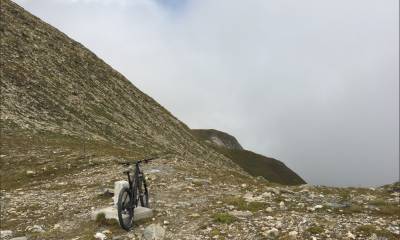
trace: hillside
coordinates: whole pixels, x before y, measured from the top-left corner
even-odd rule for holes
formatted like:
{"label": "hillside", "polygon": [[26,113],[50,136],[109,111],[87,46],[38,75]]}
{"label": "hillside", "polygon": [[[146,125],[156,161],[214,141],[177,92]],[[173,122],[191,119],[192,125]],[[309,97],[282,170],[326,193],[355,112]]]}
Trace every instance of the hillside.
{"label": "hillside", "polygon": [[[0,32],[1,128],[0,163],[0,239],[27,240],[91,240],[95,239],[144,240],[154,240],[144,233],[155,234],[153,225],[161,229],[156,240],[207,239],[259,240],[264,239],[333,239],[379,237],[399,239],[399,219],[398,194],[392,186],[376,189],[352,188],[331,188],[305,185],[299,186],[284,186],[253,177],[215,148],[192,135],[191,130],[150,97],[139,90],[133,84],[87,49],[58,30],[42,21],[9,0],[0,0],[1,5]],[[104,219],[97,215],[95,221],[90,217],[95,209],[108,207],[113,204],[111,189],[115,182],[126,178],[121,161],[137,159],[145,156],[158,156],[157,160],[142,166],[148,180],[150,195],[150,205],[154,212],[153,218],[136,222],[133,230],[129,232],[122,230],[116,221]]]}
{"label": "hillside", "polygon": [[197,130],[192,130],[193,134],[201,140],[209,144],[222,154],[231,159],[246,171],[253,176],[261,176],[269,181],[282,184],[292,185],[305,184],[305,181],[282,162],[275,159],[266,157],[262,155],[243,149],[238,141],[232,135],[215,130],[205,130],[195,129]]}
{"label": "hillside", "polygon": [[[209,149],[195,141],[188,128],[154,100],[139,90],[129,81],[87,49],[61,32],[28,13],[18,6],[9,1],[2,1],[1,43],[1,95],[2,99],[1,110],[1,129],[3,138],[11,140],[2,142],[7,145],[42,145],[42,150],[47,150],[44,146],[59,142],[70,146],[82,156],[104,152],[118,153],[117,157],[128,158],[158,155],[167,152],[197,156]],[[12,179],[16,179],[25,166],[32,163],[21,161],[18,166],[17,174],[9,170],[13,165],[5,165],[1,170],[14,185],[19,185]],[[235,166],[220,155],[211,153],[212,163],[230,167]],[[56,158],[56,154],[49,152],[46,156]],[[80,161],[77,155],[75,159],[70,161]]]}

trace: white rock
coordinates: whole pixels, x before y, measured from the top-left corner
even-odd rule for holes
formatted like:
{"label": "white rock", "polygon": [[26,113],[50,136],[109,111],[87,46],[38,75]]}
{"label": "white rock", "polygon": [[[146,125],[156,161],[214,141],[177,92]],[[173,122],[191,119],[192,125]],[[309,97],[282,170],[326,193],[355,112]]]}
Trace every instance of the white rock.
{"label": "white rock", "polygon": [[308,209],[311,211],[314,211],[318,209],[322,209],[324,207],[321,205],[317,205]]}
{"label": "white rock", "polygon": [[157,224],[152,224],[148,226],[144,229],[143,235],[144,239],[149,240],[160,240],[164,239],[165,233],[165,229],[159,225]]}
{"label": "white rock", "polygon": [[35,171],[29,170],[27,170],[26,173],[28,175],[34,175],[35,173]]}
{"label": "white rock", "polygon": [[263,192],[265,193],[261,194],[261,197],[266,198],[271,198],[272,197],[272,193],[270,192]]}
{"label": "white rock", "polygon": [[282,200],[279,204],[280,208],[283,209],[285,208],[285,204]]}
{"label": "white rock", "polygon": [[270,207],[267,207],[266,211],[270,213],[274,210]]}
{"label": "white rock", "polygon": [[351,232],[350,233],[349,231],[346,235],[348,239],[355,239],[354,233],[353,235]]}
{"label": "white rock", "polygon": [[94,235],[95,240],[96,239],[102,240],[106,240],[107,238],[107,237],[104,233],[98,232]]}
{"label": "white rock", "polygon": [[277,195],[281,194],[280,193],[280,190],[272,187],[267,187],[266,190],[267,192],[271,192]]}
{"label": "white rock", "polygon": [[292,239],[297,239],[297,235],[298,235],[297,231],[293,231],[289,232],[289,238]]}
{"label": "white rock", "polygon": [[12,237],[13,233],[11,230],[1,230],[0,233],[0,239],[5,239],[11,237]]}
{"label": "white rock", "polygon": [[53,227],[54,230],[60,229],[61,227],[61,225],[59,224],[55,224]]}
{"label": "white rock", "polygon": [[249,211],[239,211],[235,210],[230,212],[228,212],[232,215],[239,218],[244,218],[249,217],[253,215],[253,213]]}
{"label": "white rock", "polygon": [[27,229],[28,231],[40,233],[45,232],[42,226],[36,225],[32,226],[34,227],[27,227]]}
{"label": "white rock", "polygon": [[117,206],[118,198],[119,198],[119,194],[123,187],[129,187],[129,183],[127,181],[123,180],[121,181],[116,181],[114,184],[114,195],[113,199],[114,201],[114,205]]}
{"label": "white rock", "polygon": [[264,237],[265,236],[269,239],[276,239],[279,235],[279,230],[275,228],[273,228],[269,230],[264,233]]}

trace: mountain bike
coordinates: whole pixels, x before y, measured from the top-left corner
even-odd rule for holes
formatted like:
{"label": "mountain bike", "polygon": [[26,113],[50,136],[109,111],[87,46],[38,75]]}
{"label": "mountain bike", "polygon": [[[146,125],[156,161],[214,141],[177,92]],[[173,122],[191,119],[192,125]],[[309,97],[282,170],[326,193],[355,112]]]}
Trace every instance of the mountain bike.
{"label": "mountain bike", "polygon": [[124,162],[123,164],[128,166],[133,165],[135,166],[133,170],[133,175],[130,174],[132,169],[125,170],[123,174],[127,174],[129,186],[122,188],[119,194],[117,203],[118,215],[120,226],[124,229],[128,231],[133,227],[134,219],[134,209],[139,206],[149,208],[149,194],[144,174],[140,167],[141,163],[147,163],[159,157],[155,157],[151,158],[135,161],[131,163]]}

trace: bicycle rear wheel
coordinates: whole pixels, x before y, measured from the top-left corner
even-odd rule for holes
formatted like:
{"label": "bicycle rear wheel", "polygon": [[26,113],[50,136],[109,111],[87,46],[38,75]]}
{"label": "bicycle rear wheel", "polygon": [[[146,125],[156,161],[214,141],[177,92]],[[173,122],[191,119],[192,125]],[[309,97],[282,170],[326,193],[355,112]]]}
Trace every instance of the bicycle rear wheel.
{"label": "bicycle rear wheel", "polygon": [[128,187],[124,187],[120,192],[117,205],[118,213],[118,219],[121,227],[126,230],[128,231],[133,227],[134,211],[134,206],[133,199],[131,199],[131,193]]}

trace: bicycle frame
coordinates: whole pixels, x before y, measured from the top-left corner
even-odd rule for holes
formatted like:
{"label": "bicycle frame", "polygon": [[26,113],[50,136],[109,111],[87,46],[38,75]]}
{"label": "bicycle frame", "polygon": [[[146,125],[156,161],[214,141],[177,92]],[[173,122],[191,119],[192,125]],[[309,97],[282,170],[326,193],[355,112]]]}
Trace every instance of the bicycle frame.
{"label": "bicycle frame", "polygon": [[[131,176],[129,170],[127,173],[128,177],[129,189],[131,190],[130,193],[130,199],[133,199],[133,201],[131,201],[132,207],[131,205],[132,208],[137,207],[138,203],[138,199],[140,201],[139,195],[141,197],[143,193],[143,189],[141,188],[142,184],[141,186],[142,182],[146,187],[146,183],[147,182],[143,181],[144,175],[140,167],[140,163],[142,163],[142,161],[138,161],[136,162],[135,163],[135,169],[133,175]],[[137,195],[138,193],[138,196],[135,196],[135,193],[134,184],[136,183],[138,187],[138,192],[136,192]]]}

